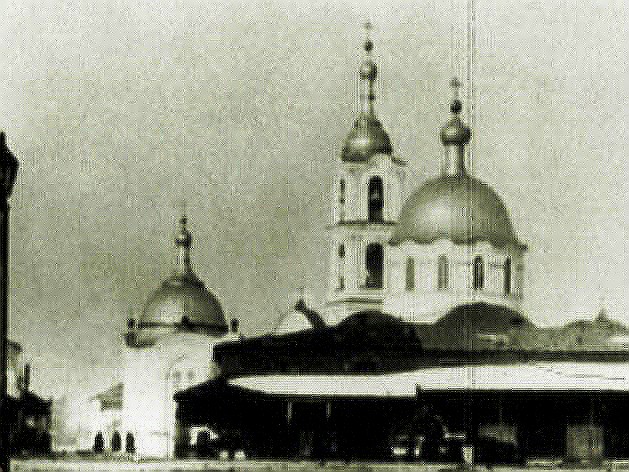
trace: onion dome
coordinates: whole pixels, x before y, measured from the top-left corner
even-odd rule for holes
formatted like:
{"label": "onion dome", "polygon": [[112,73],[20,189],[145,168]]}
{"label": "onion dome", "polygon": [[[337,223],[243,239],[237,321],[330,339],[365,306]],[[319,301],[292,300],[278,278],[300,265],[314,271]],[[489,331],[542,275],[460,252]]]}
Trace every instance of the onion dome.
{"label": "onion dome", "polygon": [[361,91],[361,110],[352,129],[345,140],[341,156],[342,160],[348,162],[362,162],[367,160],[375,154],[392,154],[392,147],[391,142],[380,121],[376,118],[374,108],[375,97],[374,86],[377,75],[377,66],[370,56],[373,46],[372,40],[367,39],[364,45],[364,49],[367,54],[367,58],[361,65],[359,71]]}
{"label": "onion dome", "polygon": [[360,79],[363,80],[367,80],[373,82],[377,77],[377,66],[370,58],[361,64],[359,71]]}
{"label": "onion dome", "polygon": [[[471,138],[471,130],[460,120],[461,103],[456,97],[450,106],[453,116],[441,131],[441,139],[446,149],[442,175],[425,183],[411,195],[402,207],[397,225],[390,243],[396,245],[408,240],[423,244],[442,239],[447,239],[458,244],[486,241],[497,247],[511,245],[524,249],[525,245],[518,240],[510,219],[508,211],[501,199],[490,186],[468,174],[465,167],[465,146]],[[461,86],[456,79],[451,82],[455,89]]]}
{"label": "onion dome", "polygon": [[228,329],[224,314],[220,303],[193,271],[190,261],[190,249],[192,242],[192,237],[186,226],[187,220],[185,216],[180,219],[179,228],[175,238],[175,243],[178,250],[176,270],[148,299],[138,325],[139,330],[150,328],[160,331],[169,331],[173,328],[204,332],[208,334],[225,334]]}
{"label": "onion dome", "polygon": [[440,135],[442,143],[445,145],[464,145],[468,144],[471,138],[471,132],[469,127],[465,126],[459,115],[462,109],[462,103],[456,98],[451,104],[450,109],[454,116],[442,127]]}
{"label": "onion dome", "polygon": [[392,147],[390,139],[379,120],[373,115],[366,113],[361,113],[356,120],[353,128],[348,135],[345,141],[342,152],[342,161],[359,162],[368,160],[372,155],[379,154],[392,155]]}

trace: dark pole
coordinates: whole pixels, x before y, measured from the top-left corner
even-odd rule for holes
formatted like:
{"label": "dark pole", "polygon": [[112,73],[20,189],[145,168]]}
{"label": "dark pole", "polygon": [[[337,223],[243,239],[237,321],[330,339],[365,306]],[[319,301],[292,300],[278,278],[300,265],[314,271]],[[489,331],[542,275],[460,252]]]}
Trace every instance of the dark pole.
{"label": "dark pole", "polygon": [[0,379],[0,471],[8,472],[10,465],[10,456],[9,431],[11,424],[8,419],[8,394],[7,390],[8,358],[8,286],[9,244],[9,208],[8,200],[12,192],[19,165],[18,161],[8,148],[6,144],[6,137],[4,132],[0,132],[0,368],[1,372]]}
{"label": "dark pole", "polygon": [[9,212],[10,208],[7,200],[3,198],[0,204],[0,312],[0,336],[1,342],[0,353],[1,359],[1,382],[0,387],[1,397],[0,420],[2,424],[0,426],[0,471],[9,471],[9,432],[10,424],[7,420],[8,413],[7,408],[7,404],[8,394],[7,389],[8,379],[7,375],[8,367],[8,278]]}

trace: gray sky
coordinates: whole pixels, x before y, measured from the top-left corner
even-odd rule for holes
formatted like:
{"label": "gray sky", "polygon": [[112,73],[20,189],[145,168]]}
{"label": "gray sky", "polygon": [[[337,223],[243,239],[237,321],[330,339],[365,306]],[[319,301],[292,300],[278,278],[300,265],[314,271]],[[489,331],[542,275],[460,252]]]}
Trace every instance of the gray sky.
{"label": "gray sky", "polygon": [[[69,391],[87,395],[109,385],[119,372],[125,321],[171,271],[174,254],[172,239],[180,199],[186,198],[194,239],[193,262],[199,275],[220,299],[228,317],[240,317],[244,331],[252,334],[271,327],[302,284],[315,302],[322,302],[326,277],[325,226],[328,222],[331,174],[355,111],[356,70],[360,61],[364,19],[372,19],[375,54],[380,66],[377,111],[393,141],[396,154],[408,161],[413,187],[437,173],[441,147],[436,133],[447,117],[448,81],[454,72],[465,76],[465,1],[291,1],[109,0],[6,0],[0,20],[0,124],[22,165],[12,202],[11,333],[34,364],[34,389],[47,396]],[[476,113],[474,124],[474,173],[494,187],[508,206],[520,238],[530,246],[526,267],[525,312],[538,324],[557,324],[571,318],[594,315],[604,297],[611,316],[629,322],[628,282],[629,168],[625,154],[629,105],[629,6],[624,2],[477,0]]]}

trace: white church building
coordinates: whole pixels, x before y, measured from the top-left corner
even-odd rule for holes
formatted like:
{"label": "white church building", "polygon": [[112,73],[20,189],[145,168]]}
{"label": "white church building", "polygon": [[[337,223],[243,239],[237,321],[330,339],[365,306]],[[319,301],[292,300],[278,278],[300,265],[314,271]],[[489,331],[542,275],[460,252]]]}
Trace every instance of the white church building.
{"label": "white church building", "polygon": [[440,158],[441,174],[421,184],[405,199],[405,187],[410,186],[405,176],[405,162],[395,155],[390,139],[374,111],[374,86],[378,68],[369,56],[373,46],[369,39],[364,46],[368,56],[360,68],[362,109],[344,144],[334,181],[330,246],[327,313],[329,323],[338,323],[356,311],[367,310],[382,311],[412,322],[433,322],[455,307],[467,303],[483,302],[501,305],[517,311],[521,308],[525,246],[518,238],[513,228],[507,208],[490,186],[470,174],[466,167],[467,147],[472,133],[461,119],[462,104],[457,98],[459,83],[454,79],[455,96],[450,107],[452,116],[441,130],[440,137],[445,150]]}
{"label": "white church building", "polygon": [[139,320],[130,320],[125,341],[123,382],[91,398],[92,422],[89,426],[89,443],[82,446],[98,453],[119,454],[128,453],[143,458],[171,458],[175,456],[176,439],[179,432],[175,430],[175,404],[173,397],[176,392],[211,379],[218,375],[211,358],[213,349],[217,342],[237,339],[237,324],[233,321],[230,333],[220,303],[193,271],[190,258],[192,239],[185,216],[180,219],[175,241],[177,249],[177,263],[174,271],[149,298]]}

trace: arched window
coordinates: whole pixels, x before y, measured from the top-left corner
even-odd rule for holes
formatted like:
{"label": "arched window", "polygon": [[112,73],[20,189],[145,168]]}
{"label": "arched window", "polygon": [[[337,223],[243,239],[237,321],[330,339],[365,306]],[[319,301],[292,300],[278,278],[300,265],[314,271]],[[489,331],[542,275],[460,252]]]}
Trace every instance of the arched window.
{"label": "arched window", "polygon": [[379,177],[373,177],[369,180],[368,189],[368,222],[383,222],[384,196],[384,188],[382,179]]}
{"label": "arched window", "polygon": [[114,431],[111,441],[111,448],[112,452],[117,452],[121,450],[122,445],[121,436],[119,432],[118,431]]}
{"label": "arched window", "polygon": [[338,279],[337,290],[344,290],[345,286],[344,273],[344,269],[345,247],[343,243],[338,246],[338,256],[339,260],[338,265]]}
{"label": "arched window", "polygon": [[345,206],[346,196],[345,198],[346,190],[346,184],[344,179],[341,179],[339,185],[339,196],[340,216],[340,220],[344,220],[345,218]]}
{"label": "arched window", "polygon": [[415,286],[415,262],[413,257],[409,257],[406,262],[406,290],[414,290]]}
{"label": "arched window", "polygon": [[511,295],[512,278],[512,274],[511,259],[507,258],[504,263],[504,295]]}
{"label": "arched window", "polygon": [[172,375],[172,379],[173,389],[177,392],[180,388],[182,379],[182,375],[180,371],[176,370],[177,371],[174,371]]}
{"label": "arched window", "polygon": [[444,290],[448,289],[449,285],[449,267],[448,258],[444,255],[440,255],[438,258],[438,281],[437,288],[440,290]]}
{"label": "arched window", "polygon": [[135,451],[135,445],[134,436],[131,432],[127,432],[126,436],[125,445],[125,451],[128,453],[134,453]]}
{"label": "arched window", "polygon": [[365,259],[366,273],[367,271],[365,286],[368,288],[383,288],[384,258],[384,252],[383,247],[379,244],[371,244],[366,247]]}
{"label": "arched window", "polygon": [[473,263],[473,287],[475,290],[479,290],[483,289],[484,285],[484,267],[483,260],[481,256],[475,256]]}

